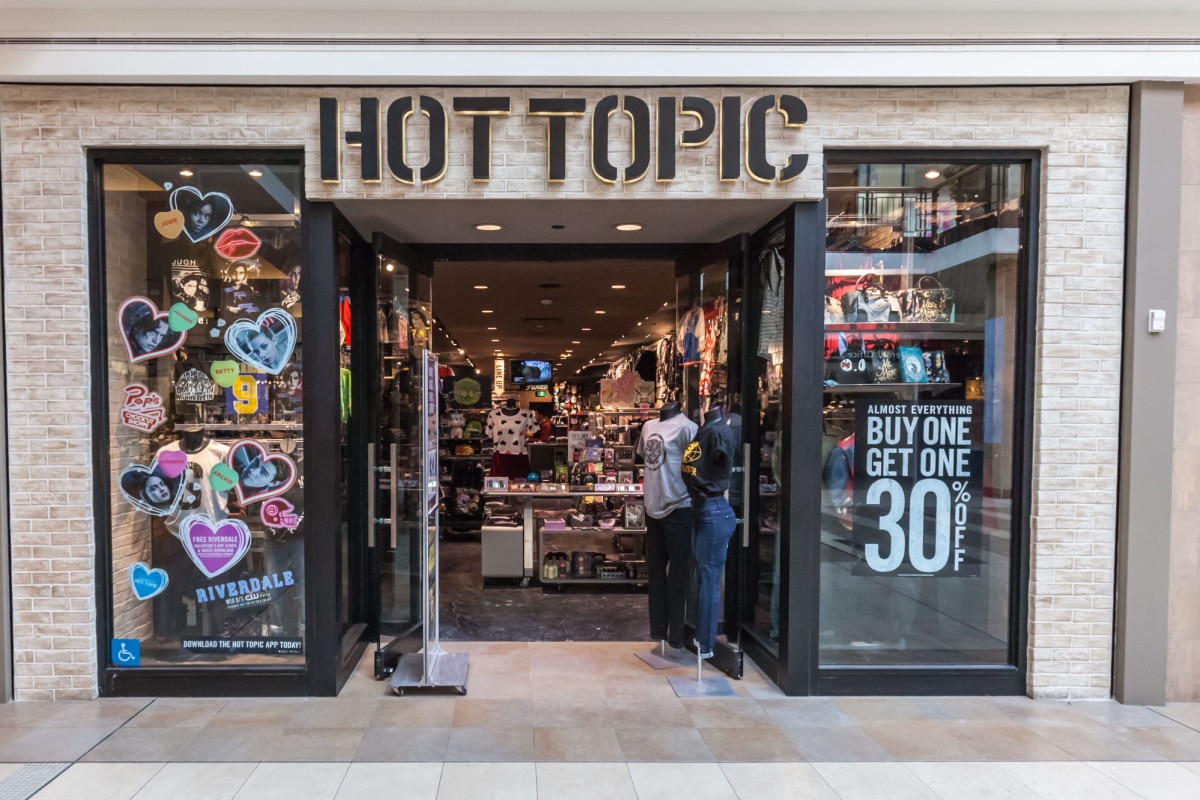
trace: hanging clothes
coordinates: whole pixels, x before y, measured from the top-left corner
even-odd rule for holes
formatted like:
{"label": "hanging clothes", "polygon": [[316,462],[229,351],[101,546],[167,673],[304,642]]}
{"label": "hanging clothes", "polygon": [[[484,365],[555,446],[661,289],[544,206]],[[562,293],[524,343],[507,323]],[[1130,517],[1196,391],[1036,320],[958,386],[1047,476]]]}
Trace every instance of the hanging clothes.
{"label": "hanging clothes", "polygon": [[757,355],[770,361],[773,367],[781,364],[783,360],[784,303],[783,299],[784,273],[785,265],[777,248],[771,248],[760,254],[760,282],[763,294],[759,330],[759,337]]}
{"label": "hanging clothes", "polygon": [[698,304],[690,307],[680,322],[677,334],[677,346],[680,364],[693,364],[700,361],[706,343],[705,328],[705,314],[703,308]]}

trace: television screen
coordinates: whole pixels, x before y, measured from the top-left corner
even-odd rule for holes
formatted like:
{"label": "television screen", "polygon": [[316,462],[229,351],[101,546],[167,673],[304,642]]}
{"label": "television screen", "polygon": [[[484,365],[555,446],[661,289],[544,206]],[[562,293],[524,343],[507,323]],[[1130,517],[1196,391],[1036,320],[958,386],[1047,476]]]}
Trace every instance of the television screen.
{"label": "television screen", "polygon": [[551,363],[543,360],[512,360],[510,364],[510,379],[513,384],[537,384],[550,382],[552,377]]}

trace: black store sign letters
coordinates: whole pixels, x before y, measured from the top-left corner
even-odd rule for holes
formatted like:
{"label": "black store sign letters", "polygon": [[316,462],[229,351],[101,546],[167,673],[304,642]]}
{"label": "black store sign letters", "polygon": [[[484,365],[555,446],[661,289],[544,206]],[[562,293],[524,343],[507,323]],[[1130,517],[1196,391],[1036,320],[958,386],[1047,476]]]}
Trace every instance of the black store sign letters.
{"label": "black store sign letters", "polygon": [[[767,121],[769,113],[781,114],[783,127],[796,130],[807,122],[807,108],[801,99],[793,95],[766,95],[753,100],[742,117],[742,97],[722,97],[719,107],[705,97],[657,97],[655,116],[646,100],[636,96],[611,94],[600,99],[591,110],[591,169],[605,183],[640,181],[650,173],[653,148],[655,180],[663,183],[675,180],[677,147],[702,147],[717,135],[719,174],[722,182],[740,179],[744,162],[748,174],[756,181],[785,183],[798,177],[807,165],[808,155],[792,153],[781,168],[767,160]],[[342,132],[340,104],[336,98],[320,98],[320,154],[322,182],[340,182],[342,143],[361,148],[361,179],[367,183],[381,183],[384,163],[395,180],[405,184],[434,183],[446,174],[449,145],[449,123],[446,108],[436,99],[422,94],[415,103],[412,97],[397,98],[387,106],[385,135],[378,98],[361,97],[359,130]],[[546,118],[548,183],[566,181],[567,117],[585,117],[588,113],[586,98],[529,98],[527,115]],[[451,112],[472,119],[472,174],[475,181],[489,181],[493,118],[510,116],[513,108],[510,97],[454,97]],[[619,112],[630,118],[632,131],[632,162],[622,170],[610,160],[610,130],[612,117]],[[407,121],[416,112],[428,117],[428,157],[424,166],[409,165]],[[680,116],[690,125],[680,130]]]}

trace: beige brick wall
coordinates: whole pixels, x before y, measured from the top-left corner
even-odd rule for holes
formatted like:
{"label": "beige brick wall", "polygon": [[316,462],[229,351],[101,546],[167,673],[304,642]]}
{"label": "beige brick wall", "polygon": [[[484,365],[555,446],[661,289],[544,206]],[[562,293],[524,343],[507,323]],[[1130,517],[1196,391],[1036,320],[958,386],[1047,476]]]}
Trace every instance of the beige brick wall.
{"label": "beige brick wall", "polygon": [[[545,122],[522,126],[519,113],[497,126],[491,183],[472,183],[466,153],[453,148],[445,180],[416,190],[390,179],[376,186],[354,181],[357,154],[348,150],[339,187],[321,183],[317,171],[317,102],[324,93],[341,97],[347,129],[355,129],[358,91],[281,88],[58,87],[11,86],[0,89],[11,429],[18,697],[89,697],[95,693],[93,570],[88,378],[86,236],[84,180],[85,148],[92,146],[308,146],[306,190],[311,198],[425,196],[466,197],[659,198],[736,197],[819,198],[825,147],[913,147],[1036,148],[1044,152],[1036,377],[1030,687],[1036,697],[1109,697],[1128,90],[1124,87],[1036,88],[811,89],[798,92],[808,104],[810,121],[798,138],[811,160],[804,176],[788,185],[717,181],[716,144],[679,153],[679,180],[669,185],[647,179],[627,187],[601,184],[586,165],[586,128],[573,132],[565,184],[545,184]],[[798,141],[775,126],[769,129],[774,163]],[[470,141],[466,120],[452,118],[452,148]],[[515,112],[525,109],[525,90],[486,89],[512,97]],[[465,91],[427,90],[444,102]],[[594,103],[603,91],[569,91]],[[69,486],[50,482],[65,471],[75,479]],[[721,90],[695,89],[691,92],[717,100]],[[749,99],[763,92],[748,88],[732,92]],[[631,90],[649,100],[661,92]],[[385,103],[399,94],[377,92]],[[624,134],[616,116],[615,139]],[[562,90],[535,90],[540,97]]]}
{"label": "beige brick wall", "polygon": [[1178,302],[1178,333],[1174,430],[1176,445],[1174,450],[1167,700],[1200,701],[1200,390],[1200,377],[1190,364],[1200,345],[1200,233],[1195,222],[1200,214],[1200,86],[1188,86],[1185,90],[1181,219],[1181,245]]}

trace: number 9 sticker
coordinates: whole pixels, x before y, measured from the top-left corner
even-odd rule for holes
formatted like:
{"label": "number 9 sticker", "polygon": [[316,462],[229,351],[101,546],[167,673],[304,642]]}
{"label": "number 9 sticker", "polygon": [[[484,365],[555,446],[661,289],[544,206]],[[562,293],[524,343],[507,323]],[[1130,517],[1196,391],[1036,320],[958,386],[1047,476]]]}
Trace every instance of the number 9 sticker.
{"label": "number 9 sticker", "polygon": [[235,378],[230,390],[234,398],[232,404],[233,410],[240,415],[247,415],[257,413],[259,405],[258,383],[254,376],[248,375],[240,375]]}

